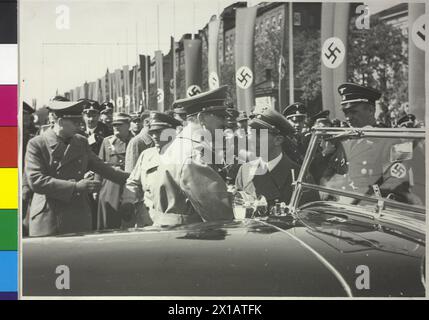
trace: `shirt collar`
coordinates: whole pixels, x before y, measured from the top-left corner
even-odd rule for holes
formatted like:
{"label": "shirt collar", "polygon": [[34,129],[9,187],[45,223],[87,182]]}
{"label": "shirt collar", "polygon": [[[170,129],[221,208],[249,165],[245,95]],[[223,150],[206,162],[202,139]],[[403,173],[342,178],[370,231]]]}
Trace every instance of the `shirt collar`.
{"label": "shirt collar", "polygon": [[268,170],[269,171],[271,172],[278,164],[281,160],[283,156],[281,152],[277,157],[267,162],[267,166]]}

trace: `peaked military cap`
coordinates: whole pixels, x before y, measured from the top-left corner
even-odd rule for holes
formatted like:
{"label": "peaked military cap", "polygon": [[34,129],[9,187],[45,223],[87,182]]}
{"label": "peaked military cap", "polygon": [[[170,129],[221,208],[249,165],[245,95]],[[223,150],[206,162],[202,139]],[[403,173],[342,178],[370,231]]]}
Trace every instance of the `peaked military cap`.
{"label": "peaked military cap", "polygon": [[84,104],[83,109],[83,114],[94,113],[100,113],[101,109],[100,105],[97,101],[88,99],[80,99],[77,101],[81,101]]}
{"label": "peaked military cap", "polygon": [[411,114],[406,114],[406,115],[402,117],[398,120],[397,125],[400,127],[413,127],[415,123],[416,118],[415,115]]}
{"label": "peaked military cap", "polygon": [[64,97],[60,96],[56,96],[49,102],[48,109],[49,111],[54,113],[57,117],[64,118],[81,118],[84,105],[83,101],[71,101]]}
{"label": "peaked military cap", "polygon": [[176,119],[172,116],[166,113],[153,111],[150,115],[149,127],[149,131],[150,131],[169,128],[175,128],[182,125],[180,121]]}
{"label": "peaked military cap", "polygon": [[141,114],[140,116],[142,120],[145,120],[146,118],[150,117],[150,111],[148,110],[144,110]]}
{"label": "peaked military cap", "polygon": [[125,113],[117,112],[118,113],[114,113],[113,116],[112,125],[118,124],[129,123],[131,118],[130,117],[129,115]]}
{"label": "peaked military cap", "polygon": [[29,104],[24,101],[23,104],[23,112],[29,114],[33,114],[35,111]]}
{"label": "peaked military cap", "polygon": [[113,109],[114,109],[113,103],[109,102],[110,101],[106,101],[101,104],[101,111],[100,113],[102,114],[113,113]]}
{"label": "peaked military cap", "polygon": [[375,104],[375,101],[381,97],[381,93],[377,90],[367,87],[351,83],[345,83],[338,86],[338,91],[342,98],[341,104],[344,108],[350,108],[351,106],[346,104],[352,103],[361,102],[366,102],[371,104]]}
{"label": "peaked military cap", "polygon": [[143,120],[141,118],[141,114],[138,112],[134,112],[130,114],[130,121],[134,121],[139,120],[139,121]]}
{"label": "peaked military cap", "polygon": [[307,109],[303,103],[299,102],[296,102],[288,106],[284,109],[283,114],[286,118],[287,119],[294,117],[306,117],[307,115]]}
{"label": "peaked military cap", "polygon": [[186,114],[186,111],[182,108],[174,108],[174,110],[173,110],[175,114],[180,114],[178,115],[182,114]]}
{"label": "peaked military cap", "polygon": [[268,106],[264,106],[262,107],[256,107],[253,112],[253,116],[249,122],[249,126],[256,129],[266,129],[280,135],[285,136],[292,134],[295,131],[291,125],[282,114]]}
{"label": "peaked military cap", "polygon": [[330,112],[329,110],[322,110],[309,118],[308,120],[308,124],[310,127],[317,124],[318,123],[323,122],[327,123],[327,121],[331,122],[329,118]]}
{"label": "peaked military cap", "polygon": [[210,91],[204,92],[191,97],[178,100],[173,103],[173,108],[183,108],[188,116],[194,115],[203,112],[210,112],[223,113],[227,116],[225,101],[227,97],[227,90],[228,86],[225,85]]}

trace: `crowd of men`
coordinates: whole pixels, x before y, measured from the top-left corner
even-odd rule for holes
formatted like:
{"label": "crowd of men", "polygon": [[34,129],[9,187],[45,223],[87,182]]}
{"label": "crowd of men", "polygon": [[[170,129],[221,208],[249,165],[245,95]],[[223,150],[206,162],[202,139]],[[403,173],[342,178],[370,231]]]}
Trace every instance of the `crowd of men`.
{"label": "crowd of men", "polygon": [[[339,127],[351,126],[357,128],[382,126],[375,118],[375,103],[381,96],[379,91],[346,82],[338,88],[346,121],[330,119],[328,110],[309,117],[306,107],[301,103],[291,104],[281,113],[268,106],[255,108],[250,115],[237,111],[226,104],[227,86],[175,101],[170,112],[146,111],[134,114],[114,113],[111,102],[100,103],[86,99],[74,101],[58,96],[51,100],[49,106],[49,124],[37,129],[32,120],[33,109],[24,102],[24,114],[22,200],[24,234],[31,236],[43,236],[133,227],[176,225],[195,222],[233,219],[232,193],[242,191],[256,198],[264,197],[269,206],[290,201],[293,189],[293,182],[298,175],[310,140],[310,128],[314,126]],[[333,146],[330,151],[325,147],[317,153],[310,169],[311,180],[320,183],[337,173],[346,178],[344,149],[341,157],[340,148]],[[226,149],[217,150],[214,140],[220,129],[224,140],[233,139],[233,163],[224,161]],[[414,115],[406,115],[398,122],[398,126],[413,127],[417,126]],[[311,191],[304,193],[302,203],[320,199],[320,193]],[[348,176],[357,186],[364,171],[363,167],[359,178]],[[259,157],[261,144],[267,148],[267,154]],[[248,146],[252,134],[255,142],[253,149]]]}

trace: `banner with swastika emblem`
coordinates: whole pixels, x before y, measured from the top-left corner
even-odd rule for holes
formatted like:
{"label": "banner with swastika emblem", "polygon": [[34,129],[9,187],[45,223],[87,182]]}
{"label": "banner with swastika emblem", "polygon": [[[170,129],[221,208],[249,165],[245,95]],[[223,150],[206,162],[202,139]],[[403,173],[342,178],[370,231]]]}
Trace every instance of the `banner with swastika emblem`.
{"label": "banner with swastika emblem", "polygon": [[249,114],[251,110],[255,105],[254,86],[254,34],[257,6],[245,8],[238,8],[236,11],[236,26],[235,49],[236,82],[237,102],[237,109],[241,111],[245,111]]}
{"label": "banner with swastika emblem", "polygon": [[[155,69],[156,75],[157,97],[157,110],[161,112],[164,112],[164,87],[163,66],[163,56],[162,51],[158,50],[156,51],[155,52]],[[161,96],[160,91],[161,93],[162,91],[162,99]]]}
{"label": "banner with swastika emblem", "polygon": [[187,90],[188,91],[190,87],[195,85],[199,88],[203,87],[202,86],[202,72],[201,68],[202,64],[201,41],[200,39],[184,39],[184,47],[185,69],[185,82]]}
{"label": "banner with swastika emblem", "polygon": [[209,89],[212,90],[218,88],[220,85],[218,74],[219,76],[218,57],[218,44],[219,34],[220,20],[215,16],[213,16],[208,25],[208,76],[209,74],[208,81]]}

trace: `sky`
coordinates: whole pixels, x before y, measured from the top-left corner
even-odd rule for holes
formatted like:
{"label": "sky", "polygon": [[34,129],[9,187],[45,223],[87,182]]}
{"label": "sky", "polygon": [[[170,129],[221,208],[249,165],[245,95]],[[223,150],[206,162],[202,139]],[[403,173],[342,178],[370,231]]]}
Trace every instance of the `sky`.
{"label": "sky", "polygon": [[[71,0],[56,1],[48,0],[20,0],[19,9],[20,93],[21,99],[31,103],[32,99],[37,99],[37,107],[43,106],[55,95],[57,90],[61,94],[82,84],[86,81],[92,81],[103,76],[107,68],[112,71],[125,65],[136,65],[138,54],[150,54],[159,49],[168,54],[171,34],[178,40],[185,33],[195,33],[207,23],[212,15],[219,15],[225,7],[238,0]],[[368,2],[371,14],[395,5],[402,1],[396,0],[377,0]],[[56,11],[60,5],[66,5],[69,11],[69,29],[57,29],[57,23],[63,16]],[[255,5],[261,1],[248,1],[248,5]]]}

